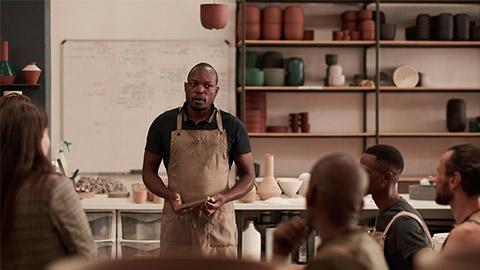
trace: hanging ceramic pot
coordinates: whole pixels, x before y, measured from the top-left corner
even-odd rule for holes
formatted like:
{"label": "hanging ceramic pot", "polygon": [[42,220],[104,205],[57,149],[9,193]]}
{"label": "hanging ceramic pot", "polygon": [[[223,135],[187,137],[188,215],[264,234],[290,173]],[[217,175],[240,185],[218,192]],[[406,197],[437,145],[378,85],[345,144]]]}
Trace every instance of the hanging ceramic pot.
{"label": "hanging ceramic pot", "polygon": [[226,26],[228,19],[228,6],[224,4],[201,4],[200,9],[200,16],[201,22],[203,27],[207,29],[222,29]]}
{"label": "hanging ceramic pot", "polygon": [[279,186],[273,174],[274,170],[274,156],[271,154],[265,154],[265,174],[262,183],[260,184],[257,192],[261,200],[266,200],[273,197],[278,197],[281,195],[282,191]]}
{"label": "hanging ceramic pot", "polygon": [[0,45],[1,49],[0,60],[0,84],[13,84],[13,83],[15,79],[15,73],[10,64],[8,56],[8,41],[1,41]]}
{"label": "hanging ceramic pot", "polygon": [[35,62],[28,62],[27,66],[25,66],[22,70],[23,75],[27,84],[36,84],[38,81],[39,77],[41,73],[41,69],[37,67]]}

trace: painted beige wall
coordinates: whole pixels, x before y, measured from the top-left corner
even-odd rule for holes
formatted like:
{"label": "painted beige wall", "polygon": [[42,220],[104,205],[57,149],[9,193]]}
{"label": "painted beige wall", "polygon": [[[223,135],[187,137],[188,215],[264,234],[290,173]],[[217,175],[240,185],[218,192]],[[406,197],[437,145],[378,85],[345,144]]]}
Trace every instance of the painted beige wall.
{"label": "painted beige wall", "polygon": [[[230,16],[227,28],[221,31],[210,31],[202,28],[199,21],[199,5],[207,1],[193,0],[171,1],[165,0],[101,0],[97,1],[51,0],[52,23],[52,142],[59,142],[60,138],[61,42],[66,39],[226,39],[235,44],[235,0],[221,1],[230,5]],[[288,125],[288,113],[309,111],[313,132],[354,132],[362,130],[362,94],[354,93],[290,94],[268,94],[268,125]],[[443,93],[439,94],[413,93],[399,94],[381,94],[380,105],[380,131],[446,131],[445,116],[446,101],[451,98],[463,98],[467,104],[467,117],[480,116],[480,93]],[[401,49],[397,48],[381,50],[381,70],[391,74],[397,66],[408,64],[429,75],[434,86],[480,86],[480,49]],[[263,155],[270,152],[275,155],[275,176],[298,176],[301,172],[308,171],[315,161],[322,156],[335,152],[348,152],[359,159],[362,152],[362,139],[357,138],[299,139],[268,139],[252,138],[251,142],[255,161],[263,165]],[[423,175],[434,174],[439,156],[450,146],[459,143],[480,143],[479,138],[399,138],[395,139],[381,139],[381,143],[393,144],[401,150],[406,160],[405,175]],[[250,49],[261,53],[268,50],[281,50],[286,58],[295,56],[304,58],[306,69],[306,85],[319,85],[325,75],[324,54],[337,53],[347,78],[351,80],[353,75],[362,71],[362,48],[271,48],[265,47]],[[466,12],[480,25],[480,6],[422,5],[382,5],[389,23],[397,23],[397,39],[404,39],[404,28],[413,24],[417,14],[424,12],[435,15],[447,10],[453,13]],[[315,40],[331,40],[331,30],[340,28],[339,14],[346,10],[356,10],[361,6],[341,4],[303,4],[306,19],[305,28],[315,29]],[[369,94],[367,98],[368,112],[368,131],[374,131],[374,94]],[[374,73],[374,49],[368,49],[368,72],[370,76]],[[370,138],[367,145],[374,144]]]}

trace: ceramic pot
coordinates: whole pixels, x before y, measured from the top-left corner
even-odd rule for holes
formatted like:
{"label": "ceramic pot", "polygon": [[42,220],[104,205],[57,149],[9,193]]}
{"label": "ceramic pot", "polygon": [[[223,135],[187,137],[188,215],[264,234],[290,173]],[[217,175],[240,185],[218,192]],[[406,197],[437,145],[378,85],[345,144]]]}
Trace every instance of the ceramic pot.
{"label": "ceramic pot", "polygon": [[286,23],[296,23],[303,24],[304,22],[304,13],[302,7],[298,6],[287,6],[284,11],[283,18],[283,22]]}
{"label": "ceramic pot", "polygon": [[[246,5],[245,10],[245,39],[250,40],[256,40],[260,39],[261,35],[261,13],[259,7],[251,5]],[[241,41],[241,35],[242,15],[242,11],[240,8],[237,15],[237,39]]]}
{"label": "ceramic pot", "polygon": [[413,27],[407,27],[405,30],[406,41],[407,40],[414,40],[416,39],[415,34],[416,36],[415,26],[411,26]]}
{"label": "ceramic pot", "polygon": [[306,29],[304,31],[303,40],[314,40],[314,30],[310,30]]}
{"label": "ceramic pot", "polygon": [[279,197],[282,192],[274,176],[274,156],[271,154],[265,154],[265,171],[263,180],[258,189],[257,192],[261,200],[266,200],[273,197]]}
{"label": "ceramic pot", "polygon": [[261,257],[261,236],[260,232],[256,230],[253,221],[248,221],[248,225],[242,234],[242,260],[251,261],[260,261]]}
{"label": "ceramic pot", "polygon": [[[245,22],[248,23],[261,23],[261,12],[259,7],[252,5],[246,5],[245,8]],[[242,11],[243,10],[239,9],[237,15],[237,24],[241,24],[242,22]]]}
{"label": "ceramic pot", "polygon": [[261,70],[257,68],[247,68],[246,71],[246,85],[249,86],[263,86],[264,82],[264,72]]}
{"label": "ceramic pot", "polygon": [[158,204],[163,204],[164,202],[164,198],[158,196],[154,194],[153,195],[153,203]]}
{"label": "ceramic pot", "polygon": [[453,40],[454,34],[454,28],[452,27],[436,27],[438,28],[434,28],[434,35],[433,35],[435,40],[442,40],[449,41]]}
{"label": "ceramic pot", "polygon": [[282,68],[264,68],[265,84],[267,86],[282,86],[284,85],[285,77],[285,70]]}
{"label": "ceramic pot", "polygon": [[310,124],[303,124],[302,123],[301,128],[302,133],[309,133],[310,131]]}
{"label": "ceramic pot", "polygon": [[329,85],[332,86],[343,86],[345,83],[345,75],[330,75],[329,78]]}
{"label": "ceramic pot", "polygon": [[465,103],[463,99],[450,99],[447,103],[447,107],[446,111],[447,127],[448,131],[453,132],[461,132],[465,130],[466,124],[466,107]]}
{"label": "ceramic pot", "polygon": [[301,112],[303,113],[299,113],[300,119],[301,126],[302,125],[304,125],[309,123],[309,119],[308,112]]}
{"label": "ceramic pot", "polygon": [[302,23],[284,23],[283,28],[283,35],[286,40],[301,40],[303,39],[304,29],[304,24]]}
{"label": "ceramic pot", "polygon": [[0,57],[0,84],[13,84],[13,83],[15,79],[15,73],[9,61],[8,54],[8,41],[1,41],[0,44],[0,52],[1,50]]}
{"label": "ceramic pot", "polygon": [[357,17],[359,21],[367,20],[371,20],[372,18],[372,10],[364,9],[363,9],[358,12],[358,17]]}
{"label": "ceramic pot", "polygon": [[283,63],[284,61],[282,53],[277,51],[269,51],[265,53],[264,54],[262,60],[262,67],[265,68],[283,68]]}
{"label": "ceramic pot", "polygon": [[362,40],[375,40],[375,31],[373,30],[369,31],[361,31],[361,34]]}
{"label": "ceramic pot", "polygon": [[246,195],[244,195],[241,199],[240,197],[240,201],[244,202],[245,203],[251,203],[255,200],[256,196],[256,188],[254,184],[252,188]]}
{"label": "ceramic pot", "polygon": [[291,131],[295,133],[298,132],[299,128],[299,114],[295,113],[289,115],[290,119],[289,117]]}
{"label": "ceramic pot", "polygon": [[349,40],[351,39],[350,35],[350,31],[348,30],[343,30],[344,35],[343,40]]}
{"label": "ceramic pot", "polygon": [[335,30],[332,32],[333,36],[332,34],[333,38],[331,39],[336,40],[343,40],[343,37],[344,35],[342,31]]}
{"label": "ceramic pot", "polygon": [[382,24],[380,28],[380,39],[383,40],[393,40],[395,39],[396,31],[396,24]]}
{"label": "ceramic pot", "polygon": [[338,76],[342,75],[343,69],[341,65],[335,64],[334,65],[330,65],[329,68],[329,76]]}
{"label": "ceramic pot", "polygon": [[343,23],[348,22],[356,22],[357,20],[357,11],[346,11],[341,14],[341,19]]}
{"label": "ceramic pot", "polygon": [[41,73],[41,69],[37,67],[35,62],[30,62],[22,69],[22,73],[25,79],[26,84],[36,84],[38,81],[39,77]]}
{"label": "ceramic pot", "polygon": [[413,39],[418,40],[429,40],[432,38],[431,33],[431,28],[420,28],[417,26],[416,26],[412,28],[413,34]]}
{"label": "ceramic pot", "polygon": [[428,14],[418,14],[416,18],[416,27],[420,28],[424,28],[428,29],[431,28],[431,16]]}
{"label": "ceramic pot", "polygon": [[147,199],[147,191],[146,187],[142,184],[141,184],[136,183],[132,184],[132,196],[135,203],[140,204],[145,203]]}
{"label": "ceramic pot", "polygon": [[[248,40],[256,40],[260,39],[261,35],[261,24],[259,23],[246,23],[245,26],[245,39]],[[237,27],[237,39],[240,40],[241,40],[241,24],[238,24]]]}
{"label": "ceramic pot", "polygon": [[434,17],[434,26],[435,28],[446,27],[454,27],[454,18],[452,14],[448,13],[443,13],[439,15]]}
{"label": "ceramic pot", "polygon": [[469,16],[465,13],[459,13],[454,16],[454,27],[457,28],[469,28],[470,26],[470,21]]}
{"label": "ceramic pot", "polygon": [[282,24],[283,20],[283,13],[282,9],[278,6],[268,6],[264,8],[263,8],[261,13],[262,17],[262,23],[269,23]]}
{"label": "ceramic pot", "polygon": [[470,29],[468,28],[456,28],[454,31],[454,36],[453,40],[460,41],[468,41],[470,38]]}
{"label": "ceramic pot", "polygon": [[[382,24],[386,23],[386,18],[384,12],[380,11],[380,23]],[[376,23],[376,11],[372,11],[372,18]]]}
{"label": "ceramic pot", "polygon": [[375,31],[375,22],[372,20],[364,20],[360,22],[358,26],[358,30],[363,31]]}
{"label": "ceramic pot", "polygon": [[361,40],[361,35],[360,31],[351,31],[350,36],[352,41],[353,40]]}
{"label": "ceramic pot", "polygon": [[325,57],[325,61],[327,65],[334,65],[338,64],[338,55],[336,54],[326,54]]}
{"label": "ceramic pot", "polygon": [[302,184],[302,181],[297,180],[299,179],[291,178],[287,178],[285,179],[279,179],[279,181],[278,183],[281,188],[283,191],[283,193],[289,197],[295,197],[299,189]]}
{"label": "ceramic pot", "polygon": [[201,4],[200,9],[200,16],[201,22],[203,27],[207,29],[224,29],[228,21],[228,6],[224,4]]}
{"label": "ceramic pot", "polygon": [[304,62],[302,58],[294,57],[293,57],[288,60],[287,67],[287,73],[286,84],[290,86],[300,86],[304,84]]}
{"label": "ceramic pot", "polygon": [[358,29],[357,23],[355,22],[346,22],[342,24],[341,29],[341,30],[345,30],[354,31]]}
{"label": "ceramic pot", "polygon": [[261,29],[262,35],[262,39],[267,40],[280,40],[282,37],[282,24],[280,23],[262,23],[262,31]]}

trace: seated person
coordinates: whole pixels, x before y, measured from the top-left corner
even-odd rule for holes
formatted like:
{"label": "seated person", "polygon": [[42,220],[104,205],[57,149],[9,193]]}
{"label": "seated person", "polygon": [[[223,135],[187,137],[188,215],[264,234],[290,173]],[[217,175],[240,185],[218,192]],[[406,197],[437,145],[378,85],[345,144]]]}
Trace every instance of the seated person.
{"label": "seated person", "polygon": [[293,250],[306,240],[310,232],[309,227],[315,230],[322,239],[322,243],[318,248],[316,257],[307,265],[306,269],[360,269],[383,270],[388,269],[382,252],[378,244],[367,234],[357,228],[363,204],[363,197],[367,191],[368,182],[366,174],[356,161],[350,157],[342,154],[334,154],[320,160],[312,169],[309,187],[306,198],[307,206],[307,220],[303,220],[297,217],[285,222],[280,223],[274,233],[274,239],[273,248],[274,256],[278,259],[287,257]]}
{"label": "seated person", "polygon": [[70,180],[55,174],[53,167],[47,156],[50,145],[50,140],[48,134],[48,117],[46,111],[32,104],[24,102],[14,102],[3,107],[0,115],[1,165],[0,175],[1,185],[1,269],[5,270],[14,269],[43,269],[45,265],[57,259],[70,255],[82,255],[88,258],[96,257],[97,251],[86,216]]}

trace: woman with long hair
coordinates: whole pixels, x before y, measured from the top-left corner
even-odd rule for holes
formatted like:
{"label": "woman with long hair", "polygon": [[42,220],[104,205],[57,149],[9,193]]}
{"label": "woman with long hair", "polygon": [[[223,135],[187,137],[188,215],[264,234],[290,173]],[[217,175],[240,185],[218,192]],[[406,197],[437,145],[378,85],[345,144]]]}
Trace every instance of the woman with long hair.
{"label": "woman with long hair", "polygon": [[46,111],[32,104],[24,102],[14,102],[3,107],[0,111],[0,134],[1,146],[0,150],[1,210],[1,269],[43,269],[47,263],[69,255],[82,255],[86,257],[95,257],[97,253],[97,248],[92,236],[89,225],[76,193],[72,186],[71,180],[56,174],[47,156],[50,145],[50,140],[48,134],[48,116]]}

